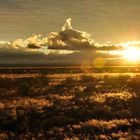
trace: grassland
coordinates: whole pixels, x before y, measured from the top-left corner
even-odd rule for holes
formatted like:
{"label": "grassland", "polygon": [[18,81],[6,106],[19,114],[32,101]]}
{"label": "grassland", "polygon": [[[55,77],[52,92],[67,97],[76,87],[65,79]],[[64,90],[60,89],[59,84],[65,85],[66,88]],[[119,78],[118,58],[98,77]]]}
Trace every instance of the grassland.
{"label": "grassland", "polygon": [[80,140],[78,139],[89,140],[140,140],[140,74],[138,73],[92,73],[65,72],[65,73],[56,72],[57,70],[46,73],[42,72],[29,72],[20,70],[19,72],[10,71],[6,72],[1,70],[0,79],[0,140],[14,140],[18,139],[23,140],[43,140],[47,139],[54,140]]}

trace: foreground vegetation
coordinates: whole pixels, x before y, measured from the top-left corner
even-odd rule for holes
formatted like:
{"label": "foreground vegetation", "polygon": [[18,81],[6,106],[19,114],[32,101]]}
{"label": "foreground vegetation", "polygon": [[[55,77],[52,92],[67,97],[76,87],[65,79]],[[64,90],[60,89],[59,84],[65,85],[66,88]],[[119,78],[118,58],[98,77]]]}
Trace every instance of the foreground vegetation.
{"label": "foreground vegetation", "polygon": [[80,139],[103,140],[140,140],[140,113],[139,109],[140,105],[140,75],[135,73],[113,73],[111,74],[107,73],[75,74],[47,74],[37,73],[35,74],[1,74],[0,77],[0,140],[17,139],[25,140],[36,139],[43,140],[47,139],[56,140],[63,139],[67,140],[72,139],[76,140]]}

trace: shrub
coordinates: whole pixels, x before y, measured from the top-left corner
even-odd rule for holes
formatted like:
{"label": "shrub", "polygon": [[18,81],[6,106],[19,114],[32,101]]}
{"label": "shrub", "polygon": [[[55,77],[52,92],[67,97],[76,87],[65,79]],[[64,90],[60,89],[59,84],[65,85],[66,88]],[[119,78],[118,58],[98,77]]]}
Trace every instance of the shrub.
{"label": "shrub", "polygon": [[22,82],[24,83],[19,83],[18,86],[18,92],[19,94],[24,96],[28,96],[30,92],[30,84],[27,82]]}

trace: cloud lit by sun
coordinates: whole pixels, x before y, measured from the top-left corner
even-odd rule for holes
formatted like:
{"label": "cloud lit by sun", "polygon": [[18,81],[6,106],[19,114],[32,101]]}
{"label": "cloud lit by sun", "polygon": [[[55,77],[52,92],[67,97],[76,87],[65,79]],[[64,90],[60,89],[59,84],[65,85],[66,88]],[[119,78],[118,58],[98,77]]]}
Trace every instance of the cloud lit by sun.
{"label": "cloud lit by sun", "polygon": [[136,46],[140,44],[140,41],[128,41],[130,42],[120,43],[119,46],[127,47]]}

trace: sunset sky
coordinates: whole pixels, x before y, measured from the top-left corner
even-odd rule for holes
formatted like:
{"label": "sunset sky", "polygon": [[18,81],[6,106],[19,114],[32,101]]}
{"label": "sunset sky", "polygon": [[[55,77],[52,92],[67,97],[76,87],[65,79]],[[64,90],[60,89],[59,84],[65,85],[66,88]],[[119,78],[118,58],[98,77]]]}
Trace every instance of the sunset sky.
{"label": "sunset sky", "polygon": [[[115,53],[107,53],[95,52],[96,44],[105,44],[110,42],[113,45],[122,43],[123,42],[129,42],[133,41],[138,42],[140,39],[140,0],[37,0],[0,0],[0,42],[0,64],[25,63],[25,64],[30,62],[35,63],[72,63],[76,58],[77,62],[75,63],[80,63],[84,61],[94,61],[98,57],[108,60],[109,59],[114,62],[114,56],[115,58],[115,62],[119,63],[121,58],[121,54]],[[62,31],[62,27],[68,18],[72,18],[72,29],[68,32]],[[35,44],[35,46],[28,45],[30,44]],[[127,53],[122,57],[126,57]],[[140,43],[135,43],[139,46]],[[42,38],[40,35],[37,34],[42,34]],[[51,32],[55,32],[54,34]],[[89,38],[89,34],[91,35]]]}
{"label": "sunset sky", "polygon": [[124,42],[132,40],[139,40],[140,32],[140,0],[0,0],[0,40],[11,40],[17,38],[21,38],[29,36],[32,34],[41,34],[46,35],[53,31],[58,31],[61,26],[65,20],[67,18],[71,17],[73,20],[74,27],[92,34],[97,41],[106,43],[106,41],[116,42],[116,43],[120,42]]}

